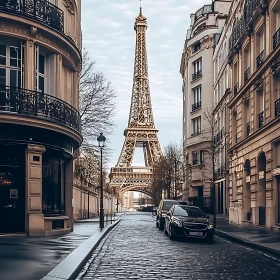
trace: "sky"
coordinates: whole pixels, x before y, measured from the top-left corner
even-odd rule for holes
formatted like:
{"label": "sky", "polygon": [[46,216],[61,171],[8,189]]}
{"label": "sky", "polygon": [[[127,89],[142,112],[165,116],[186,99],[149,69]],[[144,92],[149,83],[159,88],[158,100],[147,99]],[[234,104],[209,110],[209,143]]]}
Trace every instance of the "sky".
{"label": "sky", "polygon": [[[143,14],[148,19],[147,42],[147,48],[149,72],[150,89],[155,126],[159,131],[158,136],[162,149],[170,143],[180,143],[182,139],[182,78],[179,72],[182,54],[187,30],[190,25],[190,14],[195,12],[205,4],[210,4],[212,0],[142,0]],[[115,118],[116,126],[112,135],[105,135],[109,140],[108,146],[114,151],[109,164],[111,168],[116,165],[125,139],[123,132],[127,126],[129,113],[133,81],[135,46],[135,35],[134,26],[135,18],[139,14],[140,0],[82,0],[82,20],[83,46],[88,50],[91,57],[96,63],[96,69],[104,74],[112,84],[117,94],[117,112]],[[142,153],[137,150],[132,164],[140,166],[144,164]]]}

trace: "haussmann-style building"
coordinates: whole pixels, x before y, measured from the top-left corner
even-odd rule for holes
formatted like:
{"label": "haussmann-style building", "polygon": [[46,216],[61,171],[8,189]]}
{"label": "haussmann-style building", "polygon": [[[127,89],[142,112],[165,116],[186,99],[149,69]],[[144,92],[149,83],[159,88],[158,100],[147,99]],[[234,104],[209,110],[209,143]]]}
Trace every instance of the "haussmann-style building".
{"label": "haussmann-style building", "polygon": [[82,142],[80,117],[78,112],[79,96],[78,90],[81,61],[81,0],[40,0],[32,1],[16,0],[14,1],[0,1],[0,221],[0,233],[25,233],[29,235],[42,235],[69,232],[72,227],[73,159],[74,152],[78,149]]}
{"label": "haussmann-style building", "polygon": [[231,69],[231,85],[232,97],[229,103],[230,123],[229,158],[230,162],[229,171],[229,198],[230,202],[229,217],[230,222],[238,224],[251,223],[258,225],[264,225],[269,228],[279,227],[280,219],[280,58],[280,0],[247,0],[245,1],[234,1],[232,6],[228,24],[232,30],[229,42],[229,62]]}
{"label": "haussmann-style building", "polygon": [[213,95],[214,79],[213,57],[214,49],[227,17],[231,1],[219,1],[217,0],[208,5],[205,5],[193,14],[190,15],[191,20],[191,24],[186,36],[185,44],[182,56],[180,70],[183,80],[183,84],[182,88],[183,94],[183,142],[185,161],[187,167],[184,199],[188,198],[190,202],[202,208],[206,211],[213,207],[211,204],[211,183],[213,174],[211,166],[211,159],[205,149],[212,140],[203,138],[203,131],[208,129],[208,122],[204,117],[205,113],[213,111],[215,106]]}

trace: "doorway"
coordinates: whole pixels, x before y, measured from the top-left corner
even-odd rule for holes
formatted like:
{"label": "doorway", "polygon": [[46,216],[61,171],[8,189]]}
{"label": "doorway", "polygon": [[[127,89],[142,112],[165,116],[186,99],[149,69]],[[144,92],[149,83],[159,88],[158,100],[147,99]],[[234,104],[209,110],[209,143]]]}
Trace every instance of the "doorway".
{"label": "doorway", "polygon": [[[20,164],[20,160],[16,158],[21,156],[20,152],[16,155],[13,150],[13,155],[9,154],[4,155],[3,149],[2,151],[3,145],[0,148],[0,214],[0,233],[16,233],[25,232],[25,171],[24,164]],[[22,155],[24,159],[24,152]]]}

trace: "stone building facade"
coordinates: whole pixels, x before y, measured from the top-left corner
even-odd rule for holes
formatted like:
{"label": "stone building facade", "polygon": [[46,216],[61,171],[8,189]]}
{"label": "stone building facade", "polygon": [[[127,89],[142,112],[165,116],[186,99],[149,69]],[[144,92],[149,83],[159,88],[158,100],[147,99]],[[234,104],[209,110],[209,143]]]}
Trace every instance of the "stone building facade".
{"label": "stone building facade", "polygon": [[251,223],[268,227],[276,227],[280,222],[280,129],[280,65],[279,61],[280,47],[280,0],[248,0],[246,1],[234,1],[232,8],[228,25],[232,29],[229,41],[229,63],[231,70],[231,98],[228,105],[230,122],[229,137],[229,157],[230,161],[229,172],[229,199],[230,203],[229,216],[230,222],[238,224]]}
{"label": "stone building facade", "polygon": [[81,0],[37,0],[35,5],[30,5],[30,1],[17,0],[13,1],[0,1],[0,155],[0,233],[25,233],[29,235],[43,235],[67,232],[71,231],[73,211],[72,207],[73,187],[73,160],[74,154],[82,142],[80,117],[78,112],[79,98],[78,86],[81,61]]}
{"label": "stone building facade", "polygon": [[184,195],[184,199],[188,199],[198,206],[205,207],[210,207],[210,189],[213,176],[211,159],[205,149],[208,145],[211,139],[205,138],[203,131],[207,130],[209,123],[204,117],[205,113],[213,111],[215,105],[213,98],[214,75],[213,60],[213,56],[214,48],[225,22],[231,1],[218,1],[218,0],[209,5],[205,5],[193,14],[190,15],[191,21],[191,25],[187,33],[185,44],[182,56],[180,70],[183,80],[183,84],[182,88],[183,94],[183,142],[186,166],[186,181],[185,186],[187,190]]}

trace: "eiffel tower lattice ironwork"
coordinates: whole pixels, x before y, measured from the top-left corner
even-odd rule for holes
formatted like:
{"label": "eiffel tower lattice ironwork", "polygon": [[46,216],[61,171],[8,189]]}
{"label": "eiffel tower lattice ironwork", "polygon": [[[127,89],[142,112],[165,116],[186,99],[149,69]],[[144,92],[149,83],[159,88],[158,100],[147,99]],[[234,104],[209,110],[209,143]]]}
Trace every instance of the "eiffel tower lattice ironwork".
{"label": "eiffel tower lattice ironwork", "polygon": [[[148,73],[148,67],[146,43],[147,18],[142,15],[142,7],[140,7],[140,12],[136,19],[134,27],[136,34],[136,39],[135,58],[133,84],[130,112],[128,124],[128,128],[124,132],[125,140],[117,165],[111,169],[110,176],[110,186],[117,187],[119,192],[132,191],[138,191],[153,196],[152,188],[153,172],[153,164],[161,158],[162,152],[157,135],[158,131],[155,127],[152,109]],[[145,163],[145,167],[132,166],[133,155],[136,147],[142,147],[144,155]]]}

